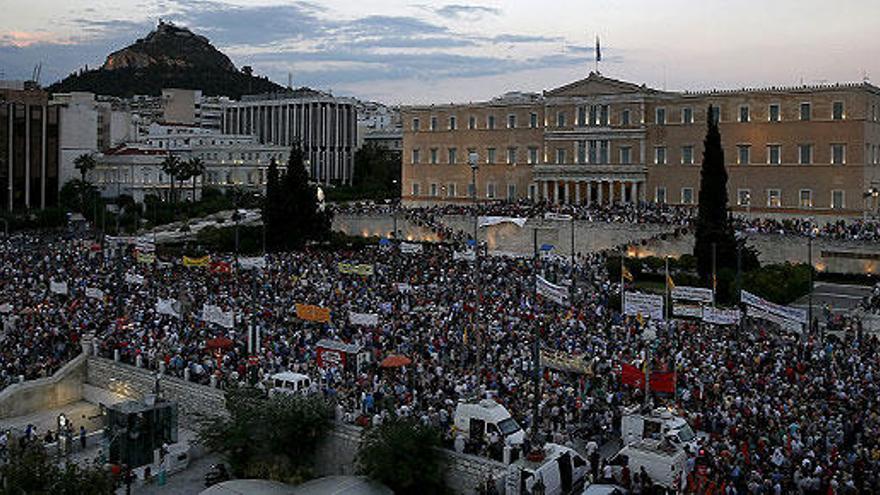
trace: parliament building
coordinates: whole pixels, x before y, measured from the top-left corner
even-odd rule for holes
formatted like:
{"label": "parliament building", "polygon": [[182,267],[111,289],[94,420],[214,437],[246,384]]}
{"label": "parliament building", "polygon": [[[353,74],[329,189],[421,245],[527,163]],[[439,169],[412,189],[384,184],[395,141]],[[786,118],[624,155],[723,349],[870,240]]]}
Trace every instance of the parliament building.
{"label": "parliament building", "polygon": [[476,196],[478,201],[544,200],[569,204],[605,204],[644,201],[682,205],[698,203],[703,142],[710,105],[719,124],[727,169],[730,205],[736,211],[810,214],[858,215],[877,212],[880,192],[880,88],[869,83],[837,84],[692,92],[669,92],[608,78],[593,71],[587,78],[541,93],[513,93],[482,103],[404,107],[402,111],[403,131],[402,196],[405,204],[416,205],[471,202],[474,187],[472,161],[476,162]]}

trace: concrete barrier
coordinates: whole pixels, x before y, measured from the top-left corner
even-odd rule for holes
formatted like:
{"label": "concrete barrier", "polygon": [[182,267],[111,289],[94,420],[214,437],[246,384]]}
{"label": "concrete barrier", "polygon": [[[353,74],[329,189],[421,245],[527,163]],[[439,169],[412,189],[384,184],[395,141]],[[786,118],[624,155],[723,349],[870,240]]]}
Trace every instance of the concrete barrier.
{"label": "concrete barrier", "polygon": [[34,380],[25,381],[8,386],[0,392],[0,418],[4,419],[32,414],[40,411],[60,408],[64,406],[81,400],[86,364],[86,355],[83,353],[73,359],[51,376]]}

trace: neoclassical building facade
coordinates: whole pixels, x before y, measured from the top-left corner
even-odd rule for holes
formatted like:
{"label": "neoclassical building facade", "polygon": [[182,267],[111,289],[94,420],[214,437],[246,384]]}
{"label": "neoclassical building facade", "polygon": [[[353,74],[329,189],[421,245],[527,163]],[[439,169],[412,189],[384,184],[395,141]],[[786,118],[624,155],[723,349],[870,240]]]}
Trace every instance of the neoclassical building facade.
{"label": "neoclassical building facade", "polygon": [[476,159],[476,196],[478,201],[546,200],[561,203],[594,204],[645,201],[674,204],[697,204],[703,143],[710,104],[716,109],[712,117],[719,122],[729,179],[730,206],[740,209],[804,213],[858,214],[876,210],[880,179],[880,88],[867,83],[695,92],[666,92],[592,73],[586,78],[541,94],[511,93],[487,102],[452,105],[415,106],[402,108],[403,131],[402,182],[404,203],[414,205],[472,201],[473,175],[470,158]]}

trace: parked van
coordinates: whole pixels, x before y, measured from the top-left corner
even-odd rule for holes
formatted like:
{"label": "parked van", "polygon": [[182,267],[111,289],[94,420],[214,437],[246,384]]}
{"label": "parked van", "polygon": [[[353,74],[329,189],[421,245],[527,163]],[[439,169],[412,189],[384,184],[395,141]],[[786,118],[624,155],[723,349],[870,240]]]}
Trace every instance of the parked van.
{"label": "parked van", "polygon": [[589,469],[589,463],[573,449],[558,444],[548,443],[544,445],[544,459],[539,463],[523,459],[517,461],[509,467],[508,477],[514,477],[507,480],[509,489],[507,493],[532,494],[536,483],[540,480],[544,486],[543,494],[548,495],[559,495],[571,493],[582,486]]}
{"label": "parked van", "polygon": [[642,413],[639,406],[624,409],[621,421],[621,438],[623,445],[637,443],[644,439],[665,440],[682,447],[687,446],[691,452],[696,452],[698,447],[698,437],[684,418],[675,414],[668,408],[658,408],[646,413]]}
{"label": "parked van", "polygon": [[484,399],[477,402],[459,402],[456,408],[454,418],[454,425],[456,429],[464,433],[466,437],[475,442],[484,442],[489,435],[494,433],[504,440],[505,444],[512,445],[523,444],[525,433],[505,407],[492,400]]}
{"label": "parked van", "polygon": [[631,476],[637,475],[643,468],[654,483],[663,487],[674,490],[684,490],[687,484],[686,473],[687,454],[681,447],[666,441],[644,440],[640,442],[625,446],[608,461],[611,466],[615,478],[619,483],[623,467],[628,465]]}
{"label": "parked van", "polygon": [[307,394],[311,392],[311,379],[307,376],[299,373],[287,372],[282,372],[269,376],[269,393],[270,397],[276,394],[282,393],[291,394]]}

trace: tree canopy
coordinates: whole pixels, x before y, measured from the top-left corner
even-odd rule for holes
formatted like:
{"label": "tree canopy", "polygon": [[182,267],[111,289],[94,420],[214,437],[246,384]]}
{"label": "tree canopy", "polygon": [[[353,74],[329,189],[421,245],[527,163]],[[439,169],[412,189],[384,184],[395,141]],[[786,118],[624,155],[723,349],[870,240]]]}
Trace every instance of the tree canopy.
{"label": "tree canopy", "polygon": [[438,431],[412,418],[392,418],[367,432],[357,455],[359,472],[386,485],[397,494],[418,493],[427,495],[445,492],[444,469],[444,457],[440,450],[441,438]]}

